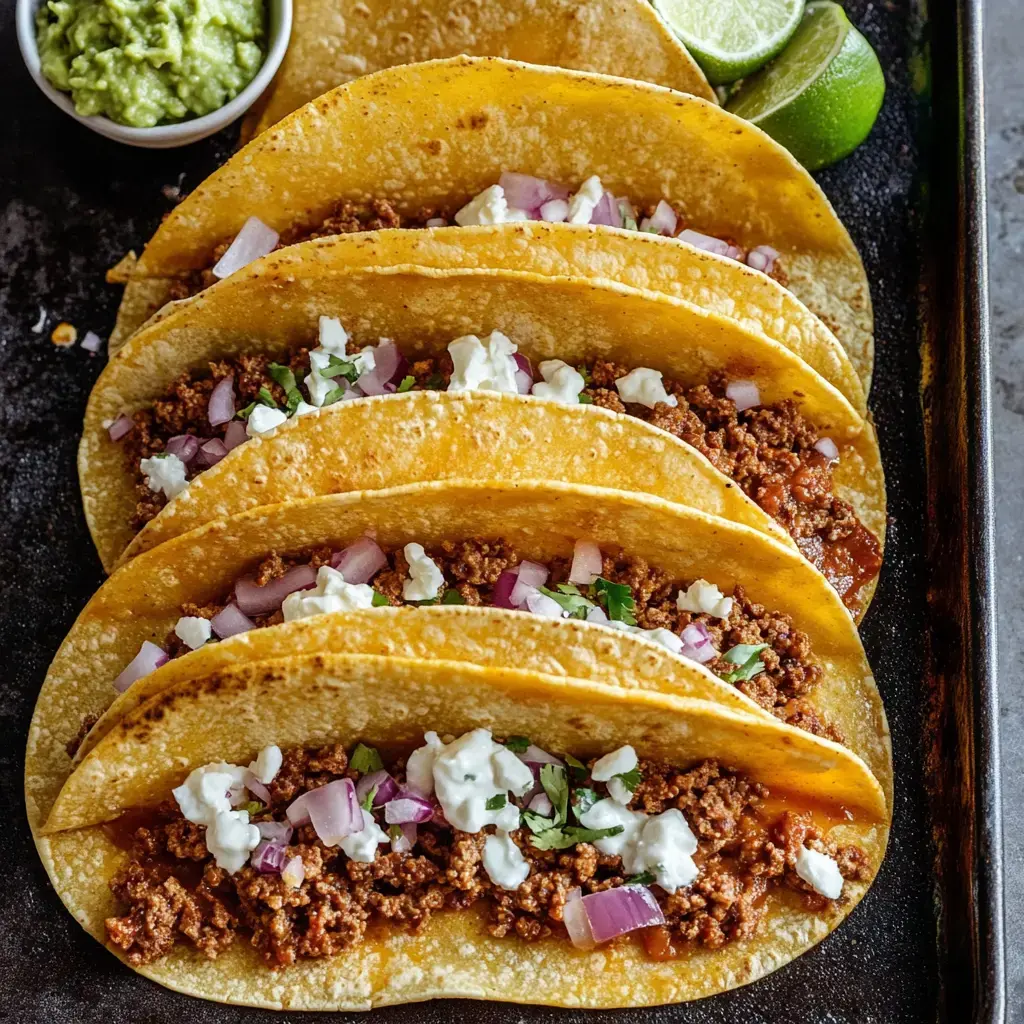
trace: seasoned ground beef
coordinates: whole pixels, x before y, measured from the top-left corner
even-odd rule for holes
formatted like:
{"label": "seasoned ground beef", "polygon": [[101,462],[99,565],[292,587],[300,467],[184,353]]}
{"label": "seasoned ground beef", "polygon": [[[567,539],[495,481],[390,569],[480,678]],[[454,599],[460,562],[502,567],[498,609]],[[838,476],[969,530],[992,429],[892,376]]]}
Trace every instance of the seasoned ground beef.
{"label": "seasoned ground beef", "polygon": [[[273,969],[303,959],[333,955],[361,943],[370,925],[388,923],[416,933],[437,913],[449,913],[485,902],[491,935],[531,941],[554,935],[567,940],[561,914],[570,890],[579,887],[585,895],[627,882],[620,858],[601,854],[586,842],[566,851],[539,851],[532,846],[526,828],[512,834],[531,867],[527,880],[514,892],[494,887],[482,866],[485,833],[467,834],[433,822],[420,826],[416,846],[408,853],[382,852],[370,864],[351,861],[336,847],[326,847],[309,825],[296,829],[286,854],[303,858],[305,880],[291,888],[278,874],[262,874],[248,864],[233,876],[216,866],[205,848],[205,828],[186,821],[172,800],[153,813],[129,814],[106,828],[109,836],[131,853],[110,884],[125,913],[106,920],[107,938],[136,966],[154,962],[183,939],[214,959],[242,935]],[[715,948],[754,934],[770,903],[765,897],[781,887],[800,893],[810,913],[830,904],[797,876],[794,864],[803,845],[835,858],[845,879],[868,879],[867,856],[857,847],[836,848],[806,814],[766,812],[766,789],[711,760],[685,770],[643,760],[632,807],[654,814],[675,806],[682,811],[699,843],[695,858],[701,873],[693,885],[671,895],[652,885],[666,918],[666,926],[635,933],[651,957],[663,959],[692,944]],[[283,820],[285,809],[298,795],[341,777],[358,778],[340,745],[313,750],[291,749],[270,787],[271,801],[252,820]],[[405,780],[401,761],[391,770],[399,784]],[[603,796],[603,783],[590,783]]]}
{"label": "seasoned ground beef", "polygon": [[[784,721],[814,733],[842,742],[840,731],[819,716],[805,698],[816,687],[822,674],[806,634],[794,628],[790,617],[749,601],[740,585],[733,590],[733,607],[727,620],[677,609],[676,595],[693,581],[676,580],[638,556],[604,555],[602,578],[630,588],[637,625],[645,629],[664,628],[678,634],[693,621],[703,624],[715,649],[724,655],[736,645],[768,645],[758,656],[764,668],[751,679],[734,681],[743,693]],[[517,566],[524,558],[513,546],[501,539],[476,538],[462,541],[446,541],[425,550],[446,577],[438,601],[452,601],[449,591],[456,591],[462,604],[491,605],[494,585],[503,571]],[[370,580],[372,588],[394,606],[404,605],[403,584],[408,578],[408,566],[402,549],[384,550],[389,563]],[[261,586],[284,574],[292,565],[311,564],[316,568],[329,563],[331,550],[323,548],[284,557],[274,551],[254,568],[254,578]],[[200,608],[190,603],[181,606],[181,615],[212,618],[233,598],[227,593],[221,600]],[[552,559],[548,589],[569,581],[570,559]],[[719,657],[709,662],[707,667],[729,681],[738,667]],[[164,648],[173,658],[189,651],[172,630],[165,639]],[[257,627],[279,624],[284,619],[280,610],[252,618]]]}
{"label": "seasoned ground beef", "polygon": [[[863,586],[876,577],[881,565],[881,550],[876,538],[860,523],[851,505],[834,494],[830,461],[813,447],[820,437],[792,401],[737,412],[735,403],[726,396],[727,376],[723,373],[712,374],[707,384],[688,388],[668,378],[663,382],[667,391],[678,399],[675,408],[659,402],[654,408],[621,402],[614,381],[628,374],[629,368],[600,360],[584,368],[590,383],[584,391],[594,405],[638,417],[670,433],[697,449],[788,531],[806,557],[824,574],[852,611],[860,607]],[[209,394],[216,382],[232,372],[242,405],[258,400],[261,388],[267,389],[279,405],[285,405],[285,393],[269,374],[270,358],[241,356],[232,361],[210,364],[209,374],[185,374],[174,384],[168,397],[135,414],[136,427],[124,438],[125,456],[137,482],[139,499],[131,524],[137,531],[158,513],[165,501],[146,487],[138,465],[141,459],[163,450],[169,437],[186,432],[200,437],[223,436],[227,425],[211,429],[206,417]],[[438,358],[419,360],[409,367],[413,390],[446,389],[453,368],[446,352]],[[290,367],[300,383],[309,371],[307,348],[291,356]]]}

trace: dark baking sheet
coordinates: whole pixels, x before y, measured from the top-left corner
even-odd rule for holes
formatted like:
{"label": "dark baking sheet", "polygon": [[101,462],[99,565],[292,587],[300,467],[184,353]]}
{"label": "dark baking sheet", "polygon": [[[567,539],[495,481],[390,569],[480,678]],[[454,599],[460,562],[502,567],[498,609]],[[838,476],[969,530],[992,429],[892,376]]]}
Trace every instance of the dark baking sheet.
{"label": "dark baking sheet", "polygon": [[[889,85],[883,112],[868,144],[820,179],[865,257],[876,307],[878,352],[872,400],[888,479],[891,525],[880,589],[862,632],[890,715],[896,772],[895,828],[887,860],[870,894],[839,931],[810,953],[756,985],[696,1004],[636,1012],[593,1014],[448,1001],[381,1011],[390,1021],[443,1023],[471,1013],[484,1024],[506,1019],[722,1022],[852,1022],[997,1021],[1002,1019],[1001,906],[989,528],[986,303],[984,291],[983,122],[980,89],[980,2],[936,3],[930,24],[914,3],[848,0],[847,9],[880,54]],[[47,335],[60,318],[105,336],[113,323],[118,291],[102,284],[102,270],[147,237],[179,191],[191,188],[231,151],[232,133],[183,150],[150,153],[109,144],[66,118],[35,90],[16,52],[12,0],[0,0],[0,345],[4,356],[0,378],[0,774],[4,827],[0,829],[0,863],[8,880],[0,902],[0,1021],[64,1024],[198,1024],[278,1019],[268,1013],[204,1003],[164,991],[123,967],[77,927],[53,893],[32,847],[21,801],[22,751],[35,694],[61,638],[102,578],[83,520],[75,476],[75,451],[86,397],[104,359],[50,344]],[[48,312],[46,333],[32,334],[41,304]],[[931,383],[921,396],[922,352]]]}

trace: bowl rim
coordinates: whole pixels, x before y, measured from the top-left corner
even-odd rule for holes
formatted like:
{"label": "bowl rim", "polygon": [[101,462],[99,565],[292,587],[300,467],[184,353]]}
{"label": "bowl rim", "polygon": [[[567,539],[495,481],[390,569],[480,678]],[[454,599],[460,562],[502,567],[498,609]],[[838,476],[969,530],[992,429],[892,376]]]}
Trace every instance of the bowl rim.
{"label": "bowl rim", "polygon": [[69,93],[63,92],[54,87],[42,72],[35,23],[36,12],[45,0],[16,0],[16,26],[19,48],[27,70],[39,89],[62,111],[80,123],[105,137],[131,145],[156,148],[168,148],[197,141],[218,131],[242,115],[261,97],[281,65],[290,42],[293,16],[293,0],[266,0],[269,19],[267,47],[262,65],[250,83],[228,103],[207,114],[171,124],[148,127],[123,126],[103,115],[82,115],[77,112]]}

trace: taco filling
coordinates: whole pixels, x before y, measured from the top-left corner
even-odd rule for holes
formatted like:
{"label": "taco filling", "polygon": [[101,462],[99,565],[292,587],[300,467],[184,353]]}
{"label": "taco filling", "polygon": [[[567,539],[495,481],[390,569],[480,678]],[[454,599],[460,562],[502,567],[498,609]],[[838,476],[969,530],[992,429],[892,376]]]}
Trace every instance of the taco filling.
{"label": "taco filling", "polygon": [[212,252],[207,266],[172,283],[171,299],[186,299],[276,249],[321,237],[377,230],[488,225],[533,221],[606,226],[676,238],[705,251],[741,262],[771,277],[784,287],[789,283],[779,252],[767,244],[744,250],[729,239],[723,239],[692,229],[675,205],[665,200],[641,211],[626,197],[616,197],[604,188],[598,175],[588,177],[574,194],[569,187],[524,174],[503,171],[498,183],[490,186],[457,210],[447,212],[428,207],[413,215],[401,214],[387,197],[363,203],[343,201],[320,223],[292,227],[279,233],[253,216],[234,239],[221,242]]}
{"label": "taco filling", "polygon": [[433,915],[486,906],[488,932],[497,939],[569,941],[586,950],[611,941],[638,941],[651,959],[669,959],[695,946],[715,948],[755,935],[774,895],[786,890],[799,895],[805,913],[823,912],[844,899],[845,880],[870,880],[868,857],[857,845],[838,846],[826,837],[831,823],[793,810],[758,783],[712,760],[682,767],[640,760],[628,744],[584,764],[566,752],[548,753],[518,735],[496,743],[488,730],[476,729],[448,742],[427,731],[423,746],[386,766],[374,747],[264,748],[249,767],[218,762],[196,769],[158,810],[129,812],[103,828],[109,838],[131,853],[109,884],[124,913],[105,920],[108,941],[134,966],[153,963],[183,940],[214,959],[240,937],[251,944],[270,968],[355,948],[377,927],[421,930]]}
{"label": "taco filling", "polygon": [[851,505],[833,491],[832,468],[840,453],[834,441],[817,433],[792,400],[762,406],[757,384],[713,373],[705,384],[689,388],[647,367],[627,367],[600,360],[576,367],[554,358],[532,366],[508,338],[496,331],[483,341],[472,335],[454,340],[441,356],[409,362],[390,340],[350,354],[347,334],[338,319],[321,317],[318,348],[298,350],[286,365],[262,356],[242,355],[181,376],[163,398],[130,417],[122,415],[110,425],[110,438],[123,444],[129,470],[135,477],[138,501],[130,524],[137,532],[172,498],[186,489],[188,481],[250,437],[269,432],[289,419],[340,401],[417,390],[461,391],[481,389],[521,393],[569,404],[592,404],[639,418],[674,435],[696,449],[783,526],[854,612],[860,608],[862,588],[878,574],[882,556],[878,540],[858,519]]}
{"label": "taco filling", "polygon": [[572,559],[555,559],[546,565],[530,560],[502,538],[447,541],[429,551],[416,542],[388,551],[367,536],[338,552],[325,548],[284,557],[273,552],[218,600],[201,606],[187,602],[162,648],[148,641],[113,684],[120,692],[165,661],[233,635],[317,615],[389,605],[484,605],[555,618],[575,618],[638,634],[709,669],[784,722],[843,743],[843,737],[806,699],[823,676],[807,635],[793,627],[791,617],[749,601],[739,585],[729,597],[704,579],[678,581],[636,556],[603,553],[593,542],[577,541]]}

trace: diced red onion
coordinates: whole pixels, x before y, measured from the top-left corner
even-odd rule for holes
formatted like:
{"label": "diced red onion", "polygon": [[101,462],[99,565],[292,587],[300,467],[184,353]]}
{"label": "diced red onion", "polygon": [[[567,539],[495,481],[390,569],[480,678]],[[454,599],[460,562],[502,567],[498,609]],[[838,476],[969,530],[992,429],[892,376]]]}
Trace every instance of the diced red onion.
{"label": "diced red onion", "polygon": [[308,808],[308,798],[311,793],[305,793],[296,798],[286,809],[285,813],[288,820],[292,826],[297,828],[310,822],[310,816]]}
{"label": "diced red onion", "polygon": [[116,442],[120,440],[134,428],[134,422],[130,417],[125,414],[120,414],[111,424],[108,431],[111,441]]}
{"label": "diced red onion", "polygon": [[674,236],[678,225],[678,217],[671,205],[664,200],[660,200],[652,217],[642,219],[640,230],[651,232],[670,237]]}
{"label": "diced red onion", "polygon": [[259,822],[255,824],[260,833],[262,838],[269,841],[276,841],[285,845],[289,844],[294,832],[293,826],[281,822],[270,820],[272,821]]}
{"label": "diced red onion", "polygon": [[570,940],[576,948],[591,949],[596,945],[587,914],[582,901],[581,891],[579,887],[571,890],[568,894],[563,909],[563,922],[569,934]]}
{"label": "diced red onion", "polygon": [[366,396],[387,394],[386,385],[393,382],[397,374],[402,370],[403,358],[396,346],[390,340],[382,339],[380,343],[373,349],[375,365],[373,370],[363,374],[357,379],[356,384]]}
{"label": "diced red onion", "polygon": [[713,646],[706,628],[702,622],[695,622],[687,625],[682,632],[683,649],[680,653],[691,660],[704,664],[718,656],[718,652]]}
{"label": "diced red onion", "polygon": [[246,432],[246,426],[241,420],[234,420],[227,426],[223,440],[228,451],[232,450],[248,440],[248,436]]}
{"label": "diced red onion", "polygon": [[228,454],[228,449],[224,442],[218,438],[213,438],[200,445],[196,457],[196,461],[198,465],[208,468],[215,465]]}
{"label": "diced red onion", "polygon": [[593,941],[600,943],[641,928],[665,924],[664,914],[650,889],[642,885],[627,885],[590,894],[579,899],[587,920]]}
{"label": "diced red onion", "polygon": [[211,627],[213,631],[221,640],[256,628],[254,622],[240,610],[238,606],[232,602],[227,605],[211,619]]}
{"label": "diced red onion", "polygon": [[243,783],[246,789],[260,800],[264,805],[269,805],[271,801],[271,794],[267,786],[258,779],[253,772],[247,771],[243,778]]}
{"label": "diced red onion", "polygon": [[282,871],[282,879],[293,888],[297,888],[302,884],[305,879],[305,870],[304,863],[300,855],[296,855],[289,860]]}
{"label": "diced red onion", "polygon": [[407,791],[401,796],[386,803],[384,809],[385,823],[392,824],[421,823],[428,821],[432,818],[434,809],[433,803],[429,800]]}
{"label": "diced red onion", "polygon": [[553,804],[545,792],[541,792],[533,797],[528,804],[529,809],[541,815],[546,816],[552,815],[554,810]]}
{"label": "diced red onion", "polygon": [[565,766],[565,762],[557,757],[548,753],[534,744],[530,744],[524,752],[517,754],[518,758],[533,769],[538,774],[540,766],[544,764],[552,764],[563,767]]}
{"label": "diced red onion", "polygon": [[590,584],[601,574],[603,565],[603,557],[599,546],[591,541],[577,540],[575,544],[569,577],[569,582],[575,584]]}
{"label": "diced red onion", "polygon": [[98,352],[103,347],[103,339],[93,331],[89,330],[86,333],[81,343],[81,347],[85,350],[92,353]]}
{"label": "diced red onion", "polygon": [[255,260],[264,256],[273,251],[279,239],[280,234],[252,215],[246,221],[228,248],[212,269],[212,274],[219,279],[226,278]]}
{"label": "diced red onion", "polygon": [[780,253],[770,246],[760,245],[750,250],[747,255],[746,260],[747,265],[754,269],[769,275],[773,270],[775,261],[779,258]]}
{"label": "diced red onion", "polygon": [[[344,778],[335,780],[298,798],[304,801],[303,811],[307,814],[317,835],[326,846],[333,846],[340,839],[362,830],[364,826],[361,807],[356,796],[355,786],[351,779]],[[287,809],[289,821],[296,825],[291,813],[298,800]]]}
{"label": "diced red onion", "polygon": [[313,588],[316,584],[317,570],[310,565],[300,565],[288,570],[284,575],[269,582],[264,586],[257,586],[254,576],[246,576],[235,583],[235,600],[241,611],[247,615],[259,615],[275,611],[280,608],[285,598],[293,592]]}
{"label": "diced red onion", "polygon": [[186,464],[192,461],[198,452],[199,446],[199,441],[194,435],[177,435],[172,437],[166,442],[165,449],[167,453],[176,457]]}
{"label": "diced red onion", "polygon": [[250,860],[251,865],[258,871],[262,873],[269,873],[280,874],[287,860],[287,846],[277,841],[271,841],[264,839],[257,846],[251,855]]}
{"label": "diced red onion", "polygon": [[235,381],[233,375],[228,375],[220,380],[212,390],[208,402],[207,417],[211,426],[217,426],[232,420],[236,412],[233,386]]}
{"label": "diced red onion", "polygon": [[355,585],[368,583],[376,573],[387,566],[387,558],[380,546],[370,537],[362,537],[341,551],[333,553],[330,565],[341,573],[346,583]]}
{"label": "diced red onion", "polygon": [[135,657],[116,678],[113,683],[114,688],[119,692],[125,692],[132,683],[160,667],[169,660],[167,653],[161,648],[149,641],[144,641]]}
{"label": "diced red onion", "polygon": [[730,245],[725,241],[687,228],[678,234],[677,239],[698,248],[718,255],[729,256]]}
{"label": "diced red onion", "polygon": [[837,446],[831,438],[827,437],[821,437],[813,446],[816,450],[830,461],[838,461],[839,457],[839,451]]}
{"label": "diced red onion", "polygon": [[740,261],[743,254],[742,250],[738,247],[734,245],[729,245],[724,254],[727,258]]}
{"label": "diced red onion", "polygon": [[605,191],[596,205],[591,215],[590,224],[620,227],[622,223],[622,217],[619,211],[617,202],[610,192]]}
{"label": "diced red onion", "polygon": [[512,357],[516,364],[517,368],[515,375],[518,391],[521,394],[530,394],[534,380],[534,374],[529,359],[520,353],[516,352]]}
{"label": "diced red onion", "polygon": [[609,620],[608,616],[604,610],[599,606],[595,605],[592,609],[589,610],[586,619],[587,622],[603,624],[607,624]]}
{"label": "diced red onion", "polygon": [[418,829],[416,823],[400,823],[401,836],[392,840],[392,851],[398,853],[406,853],[411,852],[417,842],[418,834]]}
{"label": "diced red onion", "polygon": [[726,388],[726,396],[735,403],[737,413],[761,404],[759,389],[755,382],[747,380],[738,380],[729,382]]}
{"label": "diced red onion", "polygon": [[518,580],[518,569],[502,571],[492,590],[492,605],[498,608],[511,609],[516,608],[510,598]]}
{"label": "diced red onion", "polygon": [[570,189],[530,175],[512,172],[502,172],[499,179],[499,184],[502,188],[509,207],[520,209],[532,214],[537,213],[543,205],[553,200],[567,200]]}
{"label": "diced red onion", "polygon": [[549,571],[547,567],[535,562],[524,561],[519,564],[516,583],[511,592],[510,600],[513,607],[521,608],[526,602],[530,594],[546,583],[549,576]]}
{"label": "diced red onion", "polygon": [[399,785],[386,770],[381,769],[362,776],[356,784],[356,795],[361,806],[370,792],[376,790],[372,803],[373,806],[382,806],[399,795]]}
{"label": "diced red onion", "polygon": [[442,227],[447,225],[446,219],[439,217],[435,217],[427,220],[426,227]]}

